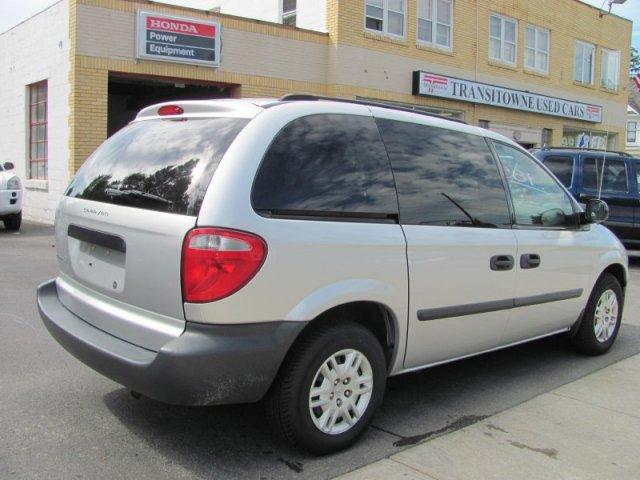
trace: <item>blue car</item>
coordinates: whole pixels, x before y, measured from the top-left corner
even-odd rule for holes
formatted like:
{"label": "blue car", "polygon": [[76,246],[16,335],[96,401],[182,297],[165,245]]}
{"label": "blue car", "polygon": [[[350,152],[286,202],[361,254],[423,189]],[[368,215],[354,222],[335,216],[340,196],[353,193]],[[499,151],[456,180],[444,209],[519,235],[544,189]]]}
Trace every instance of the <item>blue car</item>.
{"label": "blue car", "polygon": [[606,202],[610,209],[610,217],[604,224],[614,232],[627,248],[640,248],[640,159],[621,152],[606,152],[599,150],[550,147],[532,150],[532,154],[551,170],[580,203],[585,203],[588,199],[597,198],[600,189],[600,198]]}

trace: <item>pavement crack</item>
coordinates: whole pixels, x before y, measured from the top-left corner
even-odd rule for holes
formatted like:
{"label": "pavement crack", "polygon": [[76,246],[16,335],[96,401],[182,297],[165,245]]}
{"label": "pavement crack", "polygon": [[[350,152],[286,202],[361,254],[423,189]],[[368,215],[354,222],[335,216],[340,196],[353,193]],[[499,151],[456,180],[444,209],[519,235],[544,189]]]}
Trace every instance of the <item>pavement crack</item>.
{"label": "pavement crack", "polygon": [[542,454],[547,456],[553,459],[557,459],[558,450],[553,448],[540,448],[532,447],[523,443],[515,441],[509,440],[509,444],[517,448],[521,449],[525,449],[533,452]]}
{"label": "pavement crack", "polygon": [[278,461],[284,464],[292,470],[296,472],[296,473],[300,473],[303,472],[304,468],[303,464],[299,462],[285,459],[281,457],[278,457]]}
{"label": "pavement crack", "polygon": [[459,418],[439,429],[427,432],[426,433],[408,437],[403,436],[393,444],[396,447],[401,447],[413,445],[430,438],[453,432],[486,419],[490,415],[466,415]]}
{"label": "pavement crack", "polygon": [[506,430],[490,422],[485,426],[489,429],[499,431],[506,434],[507,433],[509,433]]}
{"label": "pavement crack", "polygon": [[379,427],[375,425],[371,425],[371,428],[375,429],[387,434],[400,438],[405,438],[401,435],[385,429],[381,427]]}

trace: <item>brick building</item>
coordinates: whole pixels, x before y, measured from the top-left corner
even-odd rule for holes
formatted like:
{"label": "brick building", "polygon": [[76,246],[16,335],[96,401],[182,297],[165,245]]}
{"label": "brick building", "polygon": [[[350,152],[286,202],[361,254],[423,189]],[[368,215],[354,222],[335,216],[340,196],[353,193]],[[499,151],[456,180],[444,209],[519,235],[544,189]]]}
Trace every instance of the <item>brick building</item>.
{"label": "brick building", "polygon": [[5,113],[0,120],[0,161],[13,161],[25,179],[24,217],[51,223],[57,201],[79,166],[105,138],[127,123],[143,105],[169,99],[241,97],[275,97],[294,92],[393,102],[457,118],[500,132],[528,147],[547,145],[579,145],[613,149],[624,149],[626,129],[627,79],[632,23],[614,15],[599,16],[599,10],[575,0],[316,0],[273,0],[256,9],[254,0],[219,1],[219,7],[210,13],[144,1],[110,0],[62,0],[0,36],[0,99]]}

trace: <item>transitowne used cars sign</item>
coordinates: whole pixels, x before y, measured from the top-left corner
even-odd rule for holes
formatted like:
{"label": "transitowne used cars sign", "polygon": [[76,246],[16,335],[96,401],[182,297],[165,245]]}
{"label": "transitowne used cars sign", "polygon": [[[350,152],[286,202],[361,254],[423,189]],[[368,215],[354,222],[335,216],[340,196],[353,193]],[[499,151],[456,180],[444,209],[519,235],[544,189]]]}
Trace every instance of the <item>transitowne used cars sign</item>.
{"label": "transitowne used cars sign", "polygon": [[420,71],[415,71],[413,75],[413,94],[418,95],[439,97],[526,111],[542,114],[582,120],[595,123],[601,123],[603,110],[601,106],[588,104],[512,89]]}
{"label": "transitowne used cars sign", "polygon": [[136,58],[211,66],[217,68],[220,64],[220,23],[166,15],[153,12],[137,11]]}

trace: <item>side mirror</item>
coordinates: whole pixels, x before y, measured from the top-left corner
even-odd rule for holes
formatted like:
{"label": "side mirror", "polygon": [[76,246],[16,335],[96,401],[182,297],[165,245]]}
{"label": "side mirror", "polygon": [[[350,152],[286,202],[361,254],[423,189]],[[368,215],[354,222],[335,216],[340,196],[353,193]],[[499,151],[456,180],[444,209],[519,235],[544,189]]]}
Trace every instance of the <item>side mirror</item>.
{"label": "side mirror", "polygon": [[608,205],[604,201],[597,199],[589,199],[586,204],[586,208],[584,213],[584,217],[585,223],[601,223],[605,221],[609,216],[609,209]]}
{"label": "side mirror", "polygon": [[540,224],[547,226],[561,226],[567,224],[567,217],[561,208],[555,208],[542,212],[540,216]]}
{"label": "side mirror", "polygon": [[14,164],[11,162],[5,162],[3,165],[4,169],[7,170],[13,170],[14,168]]}

